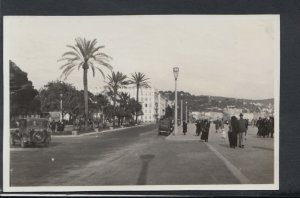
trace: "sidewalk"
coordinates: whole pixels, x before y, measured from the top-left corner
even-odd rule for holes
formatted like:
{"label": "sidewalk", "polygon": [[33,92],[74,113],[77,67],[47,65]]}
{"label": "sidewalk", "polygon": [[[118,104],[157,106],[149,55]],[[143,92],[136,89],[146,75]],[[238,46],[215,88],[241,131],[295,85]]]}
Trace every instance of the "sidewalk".
{"label": "sidewalk", "polygon": [[186,142],[192,144],[199,142],[199,146],[203,144],[210,150],[213,155],[218,157],[223,163],[219,165],[227,167],[232,173],[241,183],[248,184],[272,184],[274,181],[274,164],[279,163],[274,161],[274,138],[260,138],[256,136],[257,128],[250,126],[248,130],[245,142],[244,141],[245,147],[244,149],[238,147],[234,149],[229,147],[229,143],[227,131],[229,126],[225,125],[226,139],[222,139],[221,132],[215,133],[215,125],[211,124],[209,132],[208,142],[204,142],[200,141],[201,133],[200,136],[195,136],[195,131],[196,129],[195,124],[188,124],[188,132],[184,136],[182,132],[182,127],[178,127],[178,135],[174,136],[175,135],[171,134],[165,139],[169,141]]}
{"label": "sidewalk", "polygon": [[138,125],[134,126],[121,128],[109,129],[101,131],[97,131],[86,133],[81,134],[77,135],[52,135],[50,136],[54,138],[58,138],[62,137],[60,138],[73,137],[80,137],[92,135],[105,133],[117,131],[128,129],[139,127],[150,125],[151,124],[141,124],[143,125]]}

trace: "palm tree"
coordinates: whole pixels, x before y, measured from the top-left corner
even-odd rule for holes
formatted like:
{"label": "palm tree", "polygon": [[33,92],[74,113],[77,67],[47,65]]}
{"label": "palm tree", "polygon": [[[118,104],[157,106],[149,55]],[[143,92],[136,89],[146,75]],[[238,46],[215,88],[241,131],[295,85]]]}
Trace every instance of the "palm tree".
{"label": "palm tree", "polygon": [[[139,89],[142,88],[150,88],[149,81],[148,83],[149,78],[146,78],[145,74],[144,74],[140,72],[136,72],[132,74],[131,73],[131,77],[129,82],[130,84],[134,84],[137,90],[136,97],[136,101],[139,102]],[[138,112],[136,112],[136,123],[138,119]]]}
{"label": "palm tree", "polygon": [[118,121],[118,125],[123,124],[123,121],[125,117],[128,117],[128,106],[130,98],[130,95],[128,93],[122,92],[119,95],[118,93],[119,98],[118,103],[119,101],[119,109],[121,113],[122,111],[120,118],[121,116],[121,120]]}
{"label": "palm tree", "polygon": [[104,53],[99,51],[105,47],[103,46],[97,46],[97,40],[95,39],[91,41],[84,38],[78,38],[74,40],[76,42],[74,46],[70,45],[66,46],[71,49],[71,50],[64,53],[59,61],[66,61],[66,63],[59,68],[63,70],[61,76],[65,76],[65,80],[73,70],[77,68],[79,69],[83,69],[83,74],[84,96],[84,109],[85,125],[86,129],[88,124],[87,122],[88,110],[88,81],[87,77],[88,69],[91,68],[94,76],[95,76],[95,70],[98,70],[102,75],[104,79],[105,77],[104,73],[102,68],[106,68],[112,71],[112,66],[108,63],[112,58]]}
{"label": "palm tree", "polygon": [[118,73],[112,72],[112,74],[107,76],[108,82],[106,82],[107,84],[106,88],[108,88],[112,95],[113,103],[113,126],[115,126],[115,121],[116,105],[116,101],[119,89],[125,87],[128,83],[126,80],[127,78],[128,77],[121,72],[116,72]]}

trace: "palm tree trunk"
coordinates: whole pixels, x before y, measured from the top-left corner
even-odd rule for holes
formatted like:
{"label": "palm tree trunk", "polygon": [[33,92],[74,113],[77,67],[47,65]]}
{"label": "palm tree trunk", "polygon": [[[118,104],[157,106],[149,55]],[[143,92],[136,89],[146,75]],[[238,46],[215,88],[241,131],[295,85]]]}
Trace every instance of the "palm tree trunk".
{"label": "palm tree trunk", "polygon": [[[138,104],[139,101],[139,87],[137,84],[137,91],[136,98]],[[136,124],[138,120],[138,111],[136,111]]]}
{"label": "palm tree trunk", "polygon": [[116,91],[114,91],[114,95],[113,104],[113,127],[115,127],[115,116],[116,102]]}
{"label": "palm tree trunk", "polygon": [[85,67],[83,71],[83,75],[84,91],[84,113],[85,125],[84,129],[86,130],[88,127],[88,118],[87,120],[88,116],[88,88],[87,73],[88,70]]}

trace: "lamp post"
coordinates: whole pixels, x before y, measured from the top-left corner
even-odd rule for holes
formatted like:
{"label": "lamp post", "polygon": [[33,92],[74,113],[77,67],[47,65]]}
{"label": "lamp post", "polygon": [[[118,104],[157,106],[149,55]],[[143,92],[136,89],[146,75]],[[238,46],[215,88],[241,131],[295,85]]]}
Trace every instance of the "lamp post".
{"label": "lamp post", "polygon": [[174,126],[174,135],[177,135],[178,133],[177,117],[177,81],[179,70],[179,68],[178,67],[174,67],[173,70],[173,72],[175,80],[175,111]]}
{"label": "lamp post", "polygon": [[186,100],[186,123],[188,123],[188,110],[187,106],[188,102]]}
{"label": "lamp post", "polygon": [[60,121],[62,121],[63,116],[62,103],[62,99],[63,95],[61,92],[60,97],[60,106],[61,114]]}
{"label": "lamp post", "polygon": [[180,119],[181,119],[180,125],[182,125],[183,121],[183,102],[182,98],[183,94],[181,94],[181,105],[180,112],[181,110],[181,115]]}

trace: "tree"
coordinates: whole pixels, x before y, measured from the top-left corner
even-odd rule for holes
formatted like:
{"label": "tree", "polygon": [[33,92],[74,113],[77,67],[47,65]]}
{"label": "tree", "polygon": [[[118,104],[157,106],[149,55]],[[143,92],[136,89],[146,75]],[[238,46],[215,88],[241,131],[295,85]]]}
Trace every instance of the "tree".
{"label": "tree", "polygon": [[38,91],[33,87],[32,82],[28,80],[27,73],[21,70],[15,63],[10,60],[9,62],[10,70],[10,116],[13,117],[22,114],[40,113],[40,102],[37,97],[38,93]]}
{"label": "tree", "polygon": [[131,98],[128,103],[128,112],[133,116],[135,114],[137,114],[137,112],[141,112],[142,115],[141,109],[142,111],[142,105],[134,99],[132,98]]}
{"label": "tree", "polygon": [[168,105],[166,108],[165,113],[165,117],[167,117],[168,118],[173,116],[173,112],[171,107]]}
{"label": "tree", "polygon": [[65,76],[65,80],[71,72],[76,68],[83,69],[83,74],[84,96],[84,107],[85,111],[84,115],[85,119],[85,129],[88,125],[87,119],[88,113],[88,81],[87,77],[88,69],[91,68],[94,76],[95,76],[95,70],[98,70],[102,75],[104,79],[105,77],[104,73],[102,68],[106,68],[112,71],[112,66],[108,63],[111,59],[111,57],[100,51],[105,46],[97,46],[97,40],[95,39],[91,41],[84,38],[75,39],[76,44],[74,46],[70,45],[66,46],[72,50],[64,53],[59,61],[66,61],[66,63],[59,68],[63,70],[62,72],[62,76]]}
{"label": "tree", "polygon": [[[150,86],[148,82],[149,78],[146,78],[145,74],[144,74],[140,72],[136,72],[132,74],[131,73],[131,78],[129,82],[130,84],[134,84],[137,90],[136,97],[137,102],[139,102],[139,89],[142,88],[149,88]],[[137,111],[136,114],[136,121],[137,123],[138,116]]]}
{"label": "tree", "polygon": [[129,94],[127,93],[121,92],[119,95],[118,103],[119,101],[119,108],[118,106],[116,114],[118,118],[118,126],[120,126],[120,124],[123,124],[123,121],[125,117],[129,117],[130,113],[128,110],[128,105],[130,98]]}
{"label": "tree", "polygon": [[107,110],[107,107],[110,106],[109,100],[108,100],[107,96],[106,96],[102,94],[99,94],[94,97],[95,101],[95,102],[97,105],[96,109],[98,109],[103,113],[102,122],[104,122],[105,118],[109,117],[109,116],[111,113],[104,111]]}
{"label": "tree", "polygon": [[115,128],[115,123],[116,107],[116,103],[118,92],[119,89],[125,87],[128,83],[126,80],[127,78],[128,77],[121,72],[116,72],[118,73],[112,72],[112,74],[107,76],[108,81],[106,82],[107,84],[106,88],[108,88],[113,100],[113,125]]}
{"label": "tree", "polygon": [[39,98],[41,102],[41,109],[43,112],[56,111],[60,111],[60,94],[64,94],[62,95],[63,109],[63,113],[69,113],[72,117],[76,117],[80,114],[84,112],[84,109],[82,108],[84,105],[83,97],[83,93],[77,90],[73,85],[60,81],[52,81],[47,84],[41,89],[39,94]]}

